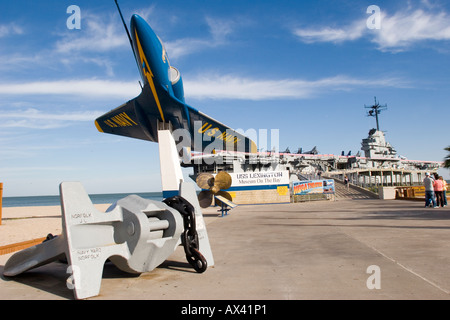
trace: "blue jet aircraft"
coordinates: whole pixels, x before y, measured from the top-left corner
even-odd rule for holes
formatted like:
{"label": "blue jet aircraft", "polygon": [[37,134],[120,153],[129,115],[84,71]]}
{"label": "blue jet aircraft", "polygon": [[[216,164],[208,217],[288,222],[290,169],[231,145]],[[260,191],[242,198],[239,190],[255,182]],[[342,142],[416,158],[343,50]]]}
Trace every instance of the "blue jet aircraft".
{"label": "blue jet aircraft", "polygon": [[[141,76],[143,84],[141,94],[137,97],[96,119],[95,124],[97,129],[101,132],[158,142],[158,130],[162,127],[167,128],[170,122],[171,130],[184,129],[190,134],[190,146],[182,145],[194,151],[203,152],[207,146],[214,142],[214,149],[218,150],[239,151],[249,153],[257,152],[256,145],[253,141],[218,121],[213,119],[185,103],[182,79],[178,70],[170,65],[166,51],[161,41],[144,19],[135,13],[131,18],[129,31],[123,19],[122,13],[117,5],[123,23],[128,35]],[[198,135],[201,135],[201,144],[198,141]],[[202,150],[196,150],[201,146]]]}

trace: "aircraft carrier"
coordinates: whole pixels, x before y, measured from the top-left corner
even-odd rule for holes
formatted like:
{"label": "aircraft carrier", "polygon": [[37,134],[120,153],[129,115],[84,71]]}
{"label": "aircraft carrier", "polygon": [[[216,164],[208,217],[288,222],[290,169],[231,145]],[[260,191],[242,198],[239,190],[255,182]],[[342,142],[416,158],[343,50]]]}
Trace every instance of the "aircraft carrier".
{"label": "aircraft carrier", "polygon": [[277,203],[290,202],[293,182],[326,179],[332,179],[343,182],[346,176],[352,185],[367,189],[377,190],[379,186],[412,186],[421,184],[425,176],[425,172],[435,173],[442,166],[442,162],[435,161],[411,160],[397,154],[396,150],[386,139],[385,133],[379,129],[378,114],[387,107],[378,105],[375,98],[375,104],[369,107],[368,115],[376,118],[377,128],[369,129],[368,136],[361,141],[361,151],[354,155],[342,151],[341,155],[327,154],[320,154],[315,146],[311,151],[303,152],[301,147],[297,152],[292,152],[288,149],[281,152],[259,152],[255,154],[224,151],[217,151],[211,154],[202,154],[191,157],[189,162],[184,161],[183,167],[192,167],[194,172],[191,178],[195,179],[201,173],[205,172],[213,174],[223,171],[230,173],[233,179],[232,187],[228,190],[232,197],[234,202],[242,204],[269,203]]}

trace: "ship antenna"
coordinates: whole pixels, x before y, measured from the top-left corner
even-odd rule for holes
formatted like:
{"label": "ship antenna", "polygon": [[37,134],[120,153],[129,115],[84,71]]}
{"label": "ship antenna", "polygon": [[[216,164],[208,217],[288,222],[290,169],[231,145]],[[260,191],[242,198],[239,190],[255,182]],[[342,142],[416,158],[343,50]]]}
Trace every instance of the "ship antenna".
{"label": "ship antenna", "polygon": [[377,131],[379,131],[379,122],[378,115],[382,110],[386,110],[387,109],[387,105],[386,104],[382,106],[377,101],[375,96],[374,98],[375,102],[374,105],[370,106],[366,106],[365,104],[365,108],[370,109],[372,109],[367,112],[367,116],[371,116],[376,118]]}
{"label": "ship antenna", "polygon": [[[132,51],[137,63],[138,63],[138,69],[139,67],[138,58],[134,49],[133,44],[132,38],[131,38],[129,30],[125,22],[120,8],[117,0],[115,0],[115,3],[117,7],[118,11],[124,27],[126,31],[131,47]],[[139,82],[141,89],[143,89],[143,87],[141,83]]]}

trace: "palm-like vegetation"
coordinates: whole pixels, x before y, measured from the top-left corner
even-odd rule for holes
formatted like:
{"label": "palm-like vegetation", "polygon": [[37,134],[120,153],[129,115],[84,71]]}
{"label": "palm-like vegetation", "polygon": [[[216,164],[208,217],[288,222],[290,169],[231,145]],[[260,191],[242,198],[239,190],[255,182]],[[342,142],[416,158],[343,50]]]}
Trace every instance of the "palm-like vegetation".
{"label": "palm-like vegetation", "polygon": [[447,147],[443,149],[449,152],[449,154],[445,157],[444,162],[444,166],[445,168],[449,168],[450,170],[450,146]]}

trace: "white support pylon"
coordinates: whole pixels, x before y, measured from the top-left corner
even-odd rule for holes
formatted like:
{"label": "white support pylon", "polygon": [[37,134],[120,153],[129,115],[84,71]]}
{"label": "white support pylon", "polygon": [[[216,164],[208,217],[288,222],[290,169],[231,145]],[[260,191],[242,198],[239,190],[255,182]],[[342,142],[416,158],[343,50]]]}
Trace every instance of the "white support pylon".
{"label": "white support pylon", "polygon": [[158,130],[158,141],[160,156],[160,165],[163,194],[163,198],[167,198],[172,196],[179,195],[189,201],[195,209],[196,223],[196,227],[199,238],[199,250],[205,258],[209,267],[214,266],[214,260],[205,224],[195,188],[194,183],[185,182],[182,173],[179,157],[174,139],[170,130]]}
{"label": "white support pylon", "polygon": [[179,158],[176,147],[175,142],[170,130],[158,130],[158,141],[160,161],[161,181],[162,182],[163,198],[166,198],[177,195],[179,194],[179,190],[180,182],[184,181]]}

